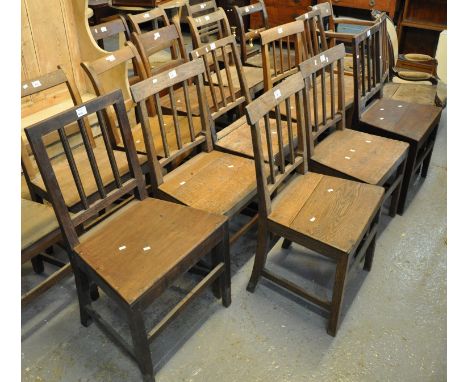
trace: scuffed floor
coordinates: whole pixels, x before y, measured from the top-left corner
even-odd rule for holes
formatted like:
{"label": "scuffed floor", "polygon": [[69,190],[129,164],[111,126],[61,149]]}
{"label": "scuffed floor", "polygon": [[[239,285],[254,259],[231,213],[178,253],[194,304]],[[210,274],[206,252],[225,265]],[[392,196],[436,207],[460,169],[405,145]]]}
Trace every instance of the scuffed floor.
{"label": "scuffed floor", "polygon": [[[446,113],[444,111],[428,177],[414,188],[417,192],[403,217],[383,218],[384,231],[379,237],[372,271],[368,273],[359,269],[350,277],[344,303],[345,316],[335,339],[326,334],[326,320],[316,309],[262,279],[253,295],[245,290],[252,268],[256,234],[253,230],[232,248],[232,305],[226,310],[207,290],[152,344],[153,360],[158,370],[157,381],[425,381],[442,381],[446,380],[446,160]],[[25,308],[22,313],[22,381],[94,381],[140,381],[138,367],[93,324],[88,329],[80,326],[77,300],[71,277]],[[278,243],[269,257],[269,267],[317,291],[327,292],[333,273],[329,263],[294,244],[290,250],[282,250]],[[196,279],[189,275],[163,295],[161,300],[149,309],[149,326],[176,303],[182,294]],[[126,336],[127,329],[116,310],[105,296],[98,302],[108,319]],[[25,290],[39,279],[26,264],[22,270],[22,286]]]}

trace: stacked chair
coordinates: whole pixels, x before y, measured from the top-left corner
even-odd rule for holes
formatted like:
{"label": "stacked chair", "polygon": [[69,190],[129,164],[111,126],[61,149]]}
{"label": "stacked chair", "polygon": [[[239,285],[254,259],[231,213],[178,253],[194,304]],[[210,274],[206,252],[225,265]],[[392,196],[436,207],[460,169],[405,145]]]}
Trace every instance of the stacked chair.
{"label": "stacked chair", "polygon": [[[253,293],[263,277],[327,312],[327,333],[336,336],[341,319],[341,310],[348,274],[362,263],[365,271],[371,270],[382,211],[388,206],[388,215],[402,214],[407,206],[409,190],[418,171],[426,177],[442,111],[439,107],[381,98],[389,73],[386,24],[383,17],[368,24],[361,34],[346,37],[353,47],[352,75],[345,74],[345,49],[336,32],[324,29],[324,20],[334,23],[330,6],[314,8],[286,24],[269,29],[263,1],[236,10],[240,50],[223,9],[210,2],[186,7],[194,50],[187,52],[179,25],[170,24],[162,8],[128,16],[130,29],[123,18],[98,26],[91,35],[98,41],[116,32],[125,34],[125,44],[105,57],[82,63],[97,97],[84,103],[75,85],[61,70],[22,83],[23,97],[60,85],[66,85],[74,107],[26,128],[22,148],[22,169],[32,200],[22,200],[22,262],[32,261],[34,271],[40,273],[46,260],[60,267],[50,280],[23,296],[26,303],[73,270],[82,325],[97,324],[138,363],[144,381],[154,381],[155,373],[149,345],[208,285],[226,308],[231,304],[230,246],[255,225],[258,229],[255,259],[247,290]],[[318,298],[303,287],[268,269],[267,257],[271,249],[282,238],[283,249],[296,243],[333,261],[335,273],[330,299]],[[200,275],[197,285],[151,329],[144,326],[144,310],[180,277],[190,271]],[[97,287],[119,306],[130,328],[131,345],[100,314],[92,302],[100,296]],[[263,28],[245,32],[243,21],[248,14],[262,15]],[[67,252],[70,262],[65,265],[47,253],[57,243]],[[241,212],[249,216],[248,222],[234,233],[232,221]],[[126,76],[128,87],[115,87],[115,72]],[[163,52],[169,55],[165,62],[156,62],[150,57]],[[113,70],[118,66],[127,66],[131,62],[135,72]],[[255,39],[260,49],[247,49]],[[143,31],[142,24],[153,24]]]}

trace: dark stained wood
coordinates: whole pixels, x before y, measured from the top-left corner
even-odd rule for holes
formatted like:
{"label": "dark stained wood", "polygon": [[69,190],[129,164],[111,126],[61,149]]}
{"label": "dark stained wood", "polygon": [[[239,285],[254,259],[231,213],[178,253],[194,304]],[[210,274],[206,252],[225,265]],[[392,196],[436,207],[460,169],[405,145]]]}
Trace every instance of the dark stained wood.
{"label": "dark stained wood", "polygon": [[[254,101],[246,107],[247,119],[251,127],[256,169],[259,205],[259,232],[254,266],[247,290],[253,293],[261,276],[266,278],[302,298],[321,307],[330,313],[327,332],[335,337],[338,327],[348,265],[355,254],[362,256],[364,251],[358,252],[359,248],[369,249],[368,254],[369,260],[373,254],[374,247],[370,245],[375,238],[379,212],[383,200],[384,188],[308,172],[308,157],[303,114],[303,95],[305,86],[301,73],[297,73],[290,76]],[[271,243],[271,236],[285,238],[285,248],[293,241],[325,256],[336,262],[336,270],[332,301],[325,301],[310,294],[302,287],[266,269],[266,262]],[[280,154],[278,163],[274,163],[271,143],[272,139],[267,121],[270,115],[280,116],[280,103],[291,103],[291,98],[295,98],[299,109],[298,123],[294,126],[297,138],[297,146],[289,148],[292,152]],[[264,163],[263,143],[259,123],[263,119],[265,124],[269,160],[267,169]],[[290,122],[288,133],[293,129]],[[290,113],[286,116],[291,123]]]}
{"label": "dark stained wood", "polygon": [[[82,325],[89,326],[93,320],[134,358],[146,382],[155,379],[149,343],[202,289],[216,281],[223,303],[227,307],[231,304],[230,289],[229,243],[226,217],[157,199],[147,198],[143,174],[140,167],[121,91],[117,90],[86,103],[26,129],[26,133],[37,162],[65,241],[70,251],[70,260],[75,276]],[[114,109],[124,152],[127,157],[130,179],[115,180],[113,189],[99,191],[99,199],[91,199],[83,190],[81,209],[74,214],[69,214],[49,156],[41,137],[53,131],[59,131],[63,141],[67,138],[63,133],[64,127],[74,121],[80,121],[84,114],[99,113],[109,107]],[[162,325],[146,331],[143,319],[143,311],[179,277],[210,252],[214,253],[213,269],[163,321]],[[91,295],[91,283],[98,285],[125,313],[133,344],[132,348],[113,327],[108,324],[92,306]],[[82,236],[78,228],[87,220],[129,193],[135,193],[135,199],[114,213],[107,216]],[[100,127],[104,135],[108,137],[111,129],[99,118]],[[106,138],[105,143],[110,161],[113,153],[110,140]],[[77,188],[80,179],[75,167],[70,165]],[[94,161],[92,151],[86,150],[90,164]],[[73,163],[72,153],[67,153],[68,163]],[[95,182],[99,184],[99,172],[95,172]]]}

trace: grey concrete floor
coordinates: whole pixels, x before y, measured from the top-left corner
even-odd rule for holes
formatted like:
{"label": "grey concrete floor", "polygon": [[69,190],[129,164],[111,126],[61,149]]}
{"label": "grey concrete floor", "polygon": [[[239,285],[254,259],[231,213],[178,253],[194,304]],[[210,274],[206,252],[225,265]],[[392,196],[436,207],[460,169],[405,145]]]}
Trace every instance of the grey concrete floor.
{"label": "grey concrete floor", "polygon": [[[344,304],[344,317],[336,338],[326,335],[326,319],[317,309],[262,279],[254,295],[245,290],[253,264],[256,234],[253,229],[232,248],[232,305],[226,309],[207,290],[153,343],[152,349],[159,381],[446,381],[446,231],[447,227],[446,210],[446,146],[446,111],[444,111],[428,177],[413,188],[413,198],[404,216],[383,217],[383,230],[378,240],[373,268],[370,274],[359,269],[349,278]],[[69,278],[22,310],[22,376],[24,381],[137,381],[141,378],[137,366],[93,324],[88,329],[80,326],[78,308],[73,279]],[[268,265],[276,271],[326,295],[333,279],[333,269],[327,261],[294,244],[290,250],[282,250],[278,243],[269,256]],[[197,279],[190,274],[182,279],[148,310],[148,327],[172,307]],[[103,294],[97,305],[124,336],[128,331],[116,309]],[[33,273],[29,265],[22,268],[22,289],[26,290],[41,278]]]}

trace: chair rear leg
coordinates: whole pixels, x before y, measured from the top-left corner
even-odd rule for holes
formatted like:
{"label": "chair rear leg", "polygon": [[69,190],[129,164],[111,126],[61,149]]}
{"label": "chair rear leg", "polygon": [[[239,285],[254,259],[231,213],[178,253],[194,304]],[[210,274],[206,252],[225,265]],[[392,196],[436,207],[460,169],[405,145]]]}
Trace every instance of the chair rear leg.
{"label": "chair rear leg", "polygon": [[155,378],[153,365],[151,355],[149,344],[143,318],[141,311],[128,308],[130,309],[127,313],[134,350],[135,357],[143,377],[143,382],[154,382]]}
{"label": "chair rear leg", "polygon": [[42,274],[44,271],[44,263],[42,258],[39,255],[32,258],[31,257],[31,262],[33,269],[36,274]]}
{"label": "chair rear leg", "polygon": [[370,244],[366,251],[363,270],[370,271],[372,267],[373,260],[376,244],[376,235],[374,235]]}
{"label": "chair rear leg", "polygon": [[282,244],[282,248],[285,249],[289,249],[292,243],[291,241],[285,238],[284,239]]}
{"label": "chair rear leg", "polygon": [[327,329],[327,333],[332,336],[336,336],[340,315],[342,302],[344,294],[344,289],[345,289],[348,266],[349,255],[346,254],[340,257],[337,262],[333,292],[330,311],[330,316]]}
{"label": "chair rear leg", "polygon": [[87,308],[91,306],[91,298],[90,285],[88,277],[83,270],[79,267],[74,259],[74,255],[70,255],[70,262],[73,270],[78,298],[80,313],[80,321],[83,326],[88,327],[92,322],[92,317],[88,314]]}
{"label": "chair rear leg", "polygon": [[254,265],[251,276],[247,288],[248,291],[253,293],[259,280],[262,271],[265,265],[267,255],[269,247],[269,234],[267,229],[264,223],[259,222],[257,248],[255,258]]}

